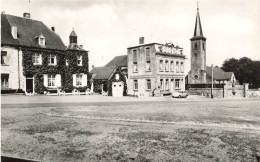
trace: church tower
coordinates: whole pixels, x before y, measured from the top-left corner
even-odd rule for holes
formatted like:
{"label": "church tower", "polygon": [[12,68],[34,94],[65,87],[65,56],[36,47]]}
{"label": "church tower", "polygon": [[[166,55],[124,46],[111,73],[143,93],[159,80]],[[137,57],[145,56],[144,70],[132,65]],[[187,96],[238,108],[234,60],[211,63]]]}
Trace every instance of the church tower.
{"label": "church tower", "polygon": [[202,84],[206,83],[206,72],[205,74],[206,66],[206,39],[203,35],[202,29],[199,12],[199,8],[197,8],[197,12],[195,26],[194,34],[192,38],[190,39],[191,43],[191,69],[189,73],[188,80],[188,84]]}

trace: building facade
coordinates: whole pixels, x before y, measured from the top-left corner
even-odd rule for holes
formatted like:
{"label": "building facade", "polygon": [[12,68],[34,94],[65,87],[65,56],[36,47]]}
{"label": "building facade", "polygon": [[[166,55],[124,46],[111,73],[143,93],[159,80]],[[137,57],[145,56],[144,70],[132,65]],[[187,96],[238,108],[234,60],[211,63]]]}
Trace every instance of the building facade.
{"label": "building facade", "polygon": [[143,96],[152,96],[154,91],[154,90],[158,89],[162,92],[172,92],[176,90],[185,90],[185,74],[184,70],[185,62],[185,57],[182,53],[183,49],[170,43],[162,44],[156,43],[144,44],[143,40],[145,39],[141,38],[138,46],[135,46],[127,48],[128,64],[128,94],[132,95]]}
{"label": "building facade", "polygon": [[70,45],[66,47],[57,33],[55,33],[55,27],[49,28],[40,21],[30,19],[30,14],[26,13],[25,12],[24,17],[19,17],[5,14],[1,14],[1,76],[1,92],[5,91],[20,90],[30,92],[43,93],[46,89],[59,88],[70,88],[83,86],[87,86],[88,62],[88,51],[83,50],[77,43],[77,36],[74,35],[74,31],[72,32],[73,38],[70,35]]}

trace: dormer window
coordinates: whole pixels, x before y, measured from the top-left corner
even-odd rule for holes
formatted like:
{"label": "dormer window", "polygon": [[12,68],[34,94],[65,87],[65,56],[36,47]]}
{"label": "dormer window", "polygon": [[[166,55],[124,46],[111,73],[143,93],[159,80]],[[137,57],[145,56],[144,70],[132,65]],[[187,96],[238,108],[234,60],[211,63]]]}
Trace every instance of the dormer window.
{"label": "dormer window", "polygon": [[45,37],[41,34],[38,38],[38,44],[41,46],[45,46]]}

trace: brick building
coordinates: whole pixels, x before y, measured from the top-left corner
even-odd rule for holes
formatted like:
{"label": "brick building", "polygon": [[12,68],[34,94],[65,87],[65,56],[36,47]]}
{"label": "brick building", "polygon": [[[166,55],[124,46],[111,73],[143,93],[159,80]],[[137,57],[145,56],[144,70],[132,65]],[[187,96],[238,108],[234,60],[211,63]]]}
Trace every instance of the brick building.
{"label": "brick building", "polygon": [[75,87],[87,86],[88,64],[88,51],[85,50],[77,44],[77,37],[75,32],[73,30],[70,36],[70,43],[68,47],[65,46],[60,37],[55,31],[55,27],[48,28],[43,22],[31,19],[29,13],[25,13],[23,18],[6,14],[1,14],[1,93],[5,93],[20,90],[30,92],[43,93],[48,88],[57,88],[61,87],[67,89],[71,89]]}
{"label": "brick building", "polygon": [[144,44],[144,39],[142,36],[139,41],[139,45],[127,48],[128,74],[128,94],[132,95],[145,96],[152,96],[154,90],[159,88],[162,93],[167,92],[172,92],[176,90],[185,90],[185,74],[184,70],[185,62],[185,55],[182,54],[183,49],[170,43],[163,44],[155,43]]}

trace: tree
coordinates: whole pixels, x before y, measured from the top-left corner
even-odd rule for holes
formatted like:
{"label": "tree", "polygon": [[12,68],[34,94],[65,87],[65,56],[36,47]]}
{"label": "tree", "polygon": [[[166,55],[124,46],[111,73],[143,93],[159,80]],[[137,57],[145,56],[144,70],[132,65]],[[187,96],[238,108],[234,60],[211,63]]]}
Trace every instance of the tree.
{"label": "tree", "polygon": [[239,82],[241,84],[245,83],[249,83],[249,87],[252,88],[256,88],[260,87],[260,61],[253,61],[249,58],[245,57],[243,57],[239,59],[240,60],[233,58],[225,60],[222,66],[222,69],[227,72],[234,72],[236,78]]}

